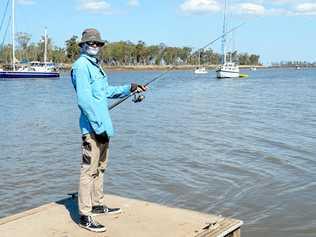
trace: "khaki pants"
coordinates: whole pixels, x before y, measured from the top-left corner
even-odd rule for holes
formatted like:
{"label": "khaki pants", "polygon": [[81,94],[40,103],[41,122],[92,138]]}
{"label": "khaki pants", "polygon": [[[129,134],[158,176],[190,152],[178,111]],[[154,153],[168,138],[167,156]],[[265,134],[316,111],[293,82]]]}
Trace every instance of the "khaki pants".
{"label": "khaki pants", "polygon": [[109,145],[109,139],[103,136],[97,135],[93,133],[91,134],[86,134],[82,136],[82,157],[80,173],[79,191],[78,200],[79,211],[80,215],[91,215],[92,206],[103,205],[104,201],[103,184],[103,178],[107,165]]}

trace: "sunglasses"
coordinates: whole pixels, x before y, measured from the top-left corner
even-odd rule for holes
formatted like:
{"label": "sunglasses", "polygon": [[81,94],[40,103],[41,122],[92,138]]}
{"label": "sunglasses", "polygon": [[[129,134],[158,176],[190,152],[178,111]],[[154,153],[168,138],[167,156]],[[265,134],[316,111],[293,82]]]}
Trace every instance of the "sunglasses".
{"label": "sunglasses", "polygon": [[87,41],[89,42],[85,42],[90,46],[92,46],[96,45],[97,47],[101,47],[105,44],[99,42],[91,41]]}

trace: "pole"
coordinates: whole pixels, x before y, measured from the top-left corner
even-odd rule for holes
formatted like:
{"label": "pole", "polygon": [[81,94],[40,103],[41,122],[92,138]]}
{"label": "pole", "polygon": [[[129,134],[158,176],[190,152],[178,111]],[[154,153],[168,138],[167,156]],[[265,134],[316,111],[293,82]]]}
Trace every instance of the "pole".
{"label": "pole", "polygon": [[45,26],[44,39],[44,64],[46,68],[47,56],[47,29]]}
{"label": "pole", "polygon": [[15,0],[12,0],[12,59],[13,71],[15,71],[15,62],[16,64],[15,59]]}
{"label": "pole", "polygon": [[224,12],[223,27],[223,31],[222,46],[223,59],[222,63],[225,64],[226,62],[226,47],[225,49],[226,45],[226,15],[227,5],[227,1],[225,0]]}

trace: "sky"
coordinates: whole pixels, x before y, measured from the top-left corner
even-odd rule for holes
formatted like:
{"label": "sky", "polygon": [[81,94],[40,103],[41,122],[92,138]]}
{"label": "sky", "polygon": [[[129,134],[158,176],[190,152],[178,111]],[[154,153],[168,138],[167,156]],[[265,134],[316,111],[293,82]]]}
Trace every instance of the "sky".
{"label": "sky", "polygon": [[[121,40],[125,41],[129,40],[135,43],[140,40],[144,41],[147,45],[158,44],[162,42],[169,46],[200,48],[216,38],[222,34],[224,5],[224,0],[92,0],[15,0],[16,4],[15,11],[15,22],[16,32],[26,32],[32,35],[32,42],[38,42],[46,26],[50,39],[51,37],[55,46],[64,47],[65,41],[74,35],[81,36],[82,31],[86,28],[96,28],[100,31],[103,38],[111,42]],[[298,60],[316,62],[316,0],[227,0],[228,10],[228,29],[245,22],[243,26],[234,32],[230,45],[240,52],[259,54],[262,63],[267,64],[284,60]],[[4,33],[11,10],[10,8],[0,32],[0,44],[3,40]],[[2,20],[6,8],[7,0],[0,0],[0,21]],[[219,53],[221,49],[220,40],[210,47]],[[5,38],[5,42],[9,42],[11,38],[9,33]]]}

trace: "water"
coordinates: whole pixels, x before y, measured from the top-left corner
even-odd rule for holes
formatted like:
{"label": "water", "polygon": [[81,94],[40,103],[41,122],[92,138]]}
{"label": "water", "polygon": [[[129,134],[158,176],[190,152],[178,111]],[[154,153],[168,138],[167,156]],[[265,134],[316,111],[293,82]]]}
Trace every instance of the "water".
{"label": "water", "polygon": [[[242,236],[271,236],[276,237],[295,236],[316,237],[316,146],[315,142],[316,122],[315,92],[316,86],[316,70],[266,70],[248,72],[251,78],[236,80],[216,80],[213,72],[207,76],[195,76],[189,71],[172,72],[167,78],[153,82],[142,105],[127,101],[111,112],[117,135],[111,140],[110,160],[105,183],[106,192],[115,194],[203,212],[213,213],[245,220]],[[0,169],[0,216],[2,217],[66,197],[67,193],[77,190],[80,158],[80,137],[78,125],[78,111],[69,75],[65,73],[60,80],[34,80],[0,81],[1,107],[0,125],[2,132],[0,139],[1,152]],[[145,83],[160,72],[111,72],[110,83],[115,85],[137,81]]]}

